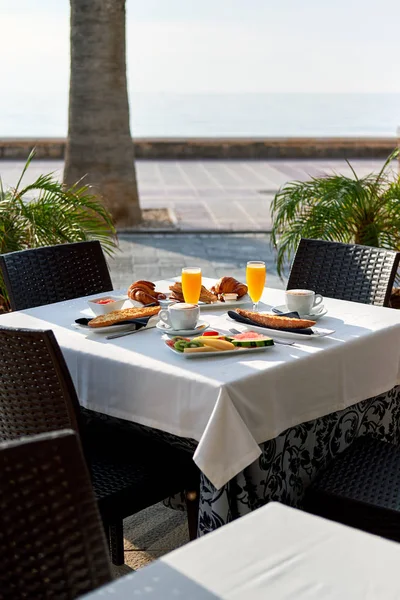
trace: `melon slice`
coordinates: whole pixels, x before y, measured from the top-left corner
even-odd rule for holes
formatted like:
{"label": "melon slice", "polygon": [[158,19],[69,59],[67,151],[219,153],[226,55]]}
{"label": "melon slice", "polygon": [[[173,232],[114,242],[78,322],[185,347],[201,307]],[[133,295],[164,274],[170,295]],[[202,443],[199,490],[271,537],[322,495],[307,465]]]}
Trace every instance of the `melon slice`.
{"label": "melon slice", "polygon": [[241,347],[257,347],[270,346],[274,345],[273,339],[267,336],[258,333],[256,332],[248,331],[243,333],[235,335],[228,339],[236,346]]}

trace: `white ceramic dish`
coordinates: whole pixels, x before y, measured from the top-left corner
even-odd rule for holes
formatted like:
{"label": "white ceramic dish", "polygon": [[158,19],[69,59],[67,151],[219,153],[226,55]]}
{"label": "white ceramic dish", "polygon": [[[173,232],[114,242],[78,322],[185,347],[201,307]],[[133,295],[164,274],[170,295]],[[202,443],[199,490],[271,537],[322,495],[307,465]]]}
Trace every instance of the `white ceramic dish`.
{"label": "white ceramic dish", "polygon": [[76,323],[72,323],[71,326],[77,329],[86,333],[86,334],[91,333],[97,334],[110,333],[127,330],[129,329],[133,329],[135,325],[131,323],[122,324],[118,324],[110,326],[102,327],[91,327],[88,325],[83,325]]}
{"label": "white ceramic dish", "polygon": [[170,327],[165,323],[163,321],[159,321],[156,326],[156,328],[163,332],[172,337],[177,336],[188,336],[201,335],[205,330],[209,328],[209,322],[199,320],[196,328],[188,330],[175,330]]}
{"label": "white ceramic dish", "polygon": [[188,353],[180,352],[171,347],[166,344],[167,348],[169,348],[174,354],[187,359],[202,358],[207,358],[225,356],[240,355],[257,352],[263,352],[274,347],[275,346],[268,346],[248,348],[238,348],[234,350],[217,351],[200,353]]}
{"label": "white ceramic dish", "polygon": [[[211,309],[231,309],[232,307],[236,308],[236,307],[252,303],[251,299],[247,293],[246,295],[241,298],[237,300],[232,300],[223,302],[219,301],[209,304],[200,301],[199,304],[200,310]],[[160,301],[160,305],[167,306],[175,301],[168,299],[163,301]]]}
{"label": "white ceramic dish", "polygon": [[[305,334],[285,331],[252,325],[241,324],[241,325],[245,325],[246,331],[255,331],[270,336],[271,338],[275,337],[281,339],[293,339],[305,341],[311,341],[314,339],[328,336],[333,334],[336,331],[314,327],[312,329],[314,333],[309,335]],[[240,324],[235,320],[228,317],[229,320],[237,324]]]}
{"label": "white ceramic dish", "polygon": [[[317,321],[327,314],[327,310],[322,304],[321,306],[321,310],[311,314],[300,314],[299,316],[303,319],[305,319]],[[290,312],[286,305],[278,305],[280,306],[275,306],[272,308],[272,312],[275,312],[275,310],[279,311],[282,313],[286,313]],[[275,313],[278,314],[280,313]]]}
{"label": "white ceramic dish", "polygon": [[[93,313],[97,316],[107,314],[113,311],[121,309],[125,302],[126,298],[118,296],[111,294],[106,294],[90,300],[88,300],[88,304]],[[109,299],[115,300],[108,304],[98,304],[98,300],[104,300]]]}

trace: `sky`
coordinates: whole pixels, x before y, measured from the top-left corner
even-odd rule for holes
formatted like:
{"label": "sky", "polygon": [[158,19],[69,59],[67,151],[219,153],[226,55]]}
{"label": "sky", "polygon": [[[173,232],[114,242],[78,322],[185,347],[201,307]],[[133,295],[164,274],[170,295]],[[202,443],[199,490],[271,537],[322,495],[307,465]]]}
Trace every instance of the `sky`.
{"label": "sky", "polygon": [[[400,92],[399,61],[399,44],[400,1],[395,0],[277,0],[127,0],[127,49],[129,92],[234,93],[321,92],[325,93]],[[9,89],[22,96],[38,87],[45,88],[54,99],[65,97],[68,90],[69,48],[69,0],[0,0],[1,35],[0,40],[0,81],[3,92]]]}

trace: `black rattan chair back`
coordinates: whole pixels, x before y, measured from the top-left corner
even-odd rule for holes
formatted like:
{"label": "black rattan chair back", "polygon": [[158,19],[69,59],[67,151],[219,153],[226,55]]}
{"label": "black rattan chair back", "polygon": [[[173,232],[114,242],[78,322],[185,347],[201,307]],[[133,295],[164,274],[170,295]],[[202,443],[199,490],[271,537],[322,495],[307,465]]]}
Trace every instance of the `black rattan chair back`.
{"label": "black rattan chair back", "polygon": [[20,310],[109,291],[113,289],[108,267],[99,241],[86,241],[31,249],[0,255],[0,267],[9,298],[12,310]]}
{"label": "black rattan chair back", "polygon": [[21,598],[32,600],[42,600],[46,598],[57,600],[72,600],[110,581],[111,577],[107,549],[101,521],[87,470],[76,434],[70,430],[51,433],[0,444],[0,597],[4,600],[15,600]]}
{"label": "black rattan chair back", "polygon": [[52,331],[35,331],[0,327],[0,442],[17,438],[68,428],[79,431],[79,404],[71,377],[57,342]]}
{"label": "black rattan chair back", "polygon": [[327,297],[380,306],[389,306],[390,297],[400,258],[400,253],[390,250],[353,244],[347,244],[310,239],[302,239],[298,247],[289,278],[287,289],[310,289]]}

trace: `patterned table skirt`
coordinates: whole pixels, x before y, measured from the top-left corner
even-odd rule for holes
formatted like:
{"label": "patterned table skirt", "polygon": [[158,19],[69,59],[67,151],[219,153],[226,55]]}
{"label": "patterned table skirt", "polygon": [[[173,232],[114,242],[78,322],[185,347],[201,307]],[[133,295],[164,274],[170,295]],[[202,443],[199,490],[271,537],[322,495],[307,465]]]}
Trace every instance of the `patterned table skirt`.
{"label": "patterned table skirt", "polygon": [[[288,429],[276,438],[260,445],[262,453],[257,460],[218,490],[201,473],[199,521],[199,535],[203,535],[274,500],[291,506],[300,507],[306,489],[322,468],[338,454],[344,450],[358,437],[365,435],[371,435],[382,440],[396,444],[400,443],[400,385],[385,393],[363,401],[346,409]],[[140,425],[117,420],[125,428],[144,430],[174,445],[193,453],[197,444],[194,440],[179,438],[165,432],[144,427]],[[184,508],[182,497],[168,499],[167,504],[174,508]]]}

